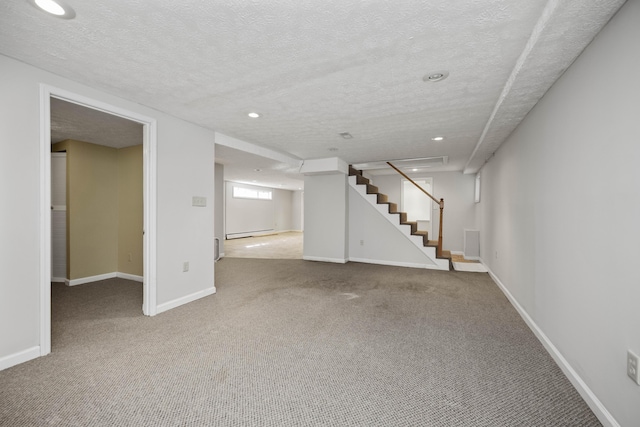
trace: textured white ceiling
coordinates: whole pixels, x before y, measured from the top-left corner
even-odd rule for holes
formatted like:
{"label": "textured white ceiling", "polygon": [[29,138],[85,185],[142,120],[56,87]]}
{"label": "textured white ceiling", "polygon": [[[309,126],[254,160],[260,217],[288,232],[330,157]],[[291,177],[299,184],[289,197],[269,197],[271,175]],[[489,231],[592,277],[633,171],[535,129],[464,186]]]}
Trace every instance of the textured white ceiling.
{"label": "textured white ceiling", "polygon": [[[78,15],[72,20],[61,20],[39,12],[26,1],[17,0],[0,3],[0,53],[234,137],[304,159],[338,156],[351,164],[392,159],[448,156],[449,162],[436,170],[477,170],[618,9],[625,0],[394,0],[266,0],[260,1],[222,0],[192,3],[158,0],[69,1]],[[451,75],[440,83],[424,83],[424,74],[447,69]],[[250,120],[245,114],[257,110],[263,117]],[[339,132],[350,132],[354,139],[341,139]],[[430,141],[435,135],[446,135],[443,142]]]}
{"label": "textured white ceiling", "polygon": [[281,162],[245,152],[223,145],[216,145],[216,163],[224,165],[224,174],[225,180],[289,190],[302,190],[304,186],[303,176],[298,173],[299,167],[295,167]]}
{"label": "textured white ceiling", "polygon": [[51,97],[51,144],[68,139],[72,139],[117,148],[123,148],[143,143],[143,126],[139,123],[93,109]]}

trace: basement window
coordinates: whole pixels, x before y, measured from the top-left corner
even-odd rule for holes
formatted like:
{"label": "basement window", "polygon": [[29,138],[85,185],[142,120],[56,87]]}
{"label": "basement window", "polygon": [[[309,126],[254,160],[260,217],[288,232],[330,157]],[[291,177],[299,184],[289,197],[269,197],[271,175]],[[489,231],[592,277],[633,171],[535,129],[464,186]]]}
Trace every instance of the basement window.
{"label": "basement window", "polygon": [[272,191],[266,190],[259,190],[241,187],[233,186],[233,197],[236,198],[252,199],[267,200],[272,200]]}

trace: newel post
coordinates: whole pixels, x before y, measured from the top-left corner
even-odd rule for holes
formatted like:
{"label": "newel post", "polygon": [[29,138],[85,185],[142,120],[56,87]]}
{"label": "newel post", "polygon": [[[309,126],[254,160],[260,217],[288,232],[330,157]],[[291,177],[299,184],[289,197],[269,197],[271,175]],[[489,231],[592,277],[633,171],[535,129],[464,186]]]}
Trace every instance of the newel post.
{"label": "newel post", "polygon": [[437,250],[436,256],[441,258],[442,254],[443,234],[443,216],[444,204],[444,200],[445,199],[441,198],[439,203],[440,209],[439,231]]}

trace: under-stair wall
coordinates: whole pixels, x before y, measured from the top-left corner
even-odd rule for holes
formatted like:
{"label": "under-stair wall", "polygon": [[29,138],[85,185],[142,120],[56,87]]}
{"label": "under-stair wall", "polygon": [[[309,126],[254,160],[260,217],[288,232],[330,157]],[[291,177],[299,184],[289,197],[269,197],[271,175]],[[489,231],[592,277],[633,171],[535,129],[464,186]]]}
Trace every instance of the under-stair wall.
{"label": "under-stair wall", "polygon": [[353,188],[349,188],[349,261],[422,268],[437,268],[434,262],[428,257],[377,210],[372,206]]}
{"label": "under-stair wall", "polygon": [[[417,233],[413,226],[406,223],[406,214],[402,214],[405,219],[395,210],[395,204],[383,203],[388,200],[385,195],[376,193],[376,189],[369,180],[355,174],[356,170],[348,179],[350,189],[349,194],[350,221],[349,236],[349,259],[355,261],[368,262],[372,263],[444,270],[450,270],[450,255],[437,258],[435,245],[431,241],[427,244],[428,236]],[[393,214],[389,211],[394,205]]]}

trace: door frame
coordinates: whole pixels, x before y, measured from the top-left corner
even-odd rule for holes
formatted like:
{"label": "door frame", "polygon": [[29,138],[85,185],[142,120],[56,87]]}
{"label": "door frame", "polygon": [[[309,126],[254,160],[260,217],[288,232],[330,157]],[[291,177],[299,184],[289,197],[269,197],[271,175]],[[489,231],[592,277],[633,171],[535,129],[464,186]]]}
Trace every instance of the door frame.
{"label": "door frame", "polygon": [[156,240],[157,236],[156,224],[157,220],[157,124],[156,119],[65,90],[41,83],[40,91],[40,243],[40,355],[43,356],[51,352],[51,194],[51,134],[50,101],[52,97],[143,124],[143,286],[143,313],[148,316],[157,315],[157,280],[156,276],[157,254]]}

